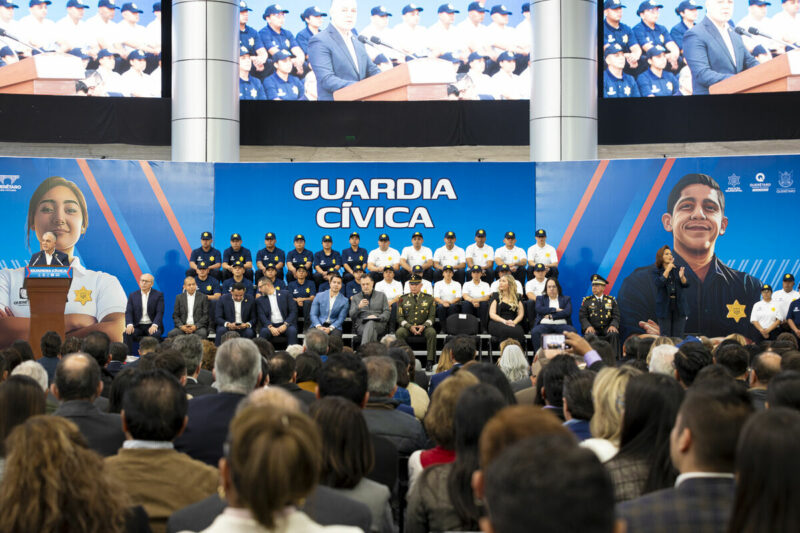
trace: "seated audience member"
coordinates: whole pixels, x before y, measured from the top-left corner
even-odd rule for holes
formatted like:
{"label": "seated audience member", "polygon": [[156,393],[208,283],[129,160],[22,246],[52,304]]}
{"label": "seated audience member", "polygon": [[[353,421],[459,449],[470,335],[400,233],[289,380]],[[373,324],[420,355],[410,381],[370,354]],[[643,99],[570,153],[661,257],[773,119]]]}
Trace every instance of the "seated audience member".
{"label": "seated audience member", "polygon": [[100,369],[94,359],[84,354],[79,353],[67,356],[60,362],[56,370],[55,381],[51,388],[53,395],[62,403],[54,414],[65,418],[75,423],[88,442],[89,447],[103,456],[115,455],[125,440],[120,415],[101,412],[93,402],[100,395],[103,385],[100,379]]}
{"label": "seated audience member", "polygon": [[233,417],[236,407],[243,397],[255,388],[261,377],[261,357],[255,344],[250,339],[236,338],[223,343],[217,350],[214,368],[219,393],[200,396],[188,401],[188,422],[184,431],[175,441],[175,449],[209,465],[216,465],[223,453],[223,444],[227,434],[229,422]]}
{"label": "seated audience member", "polygon": [[108,475],[124,486],[134,504],[143,506],[150,519],[150,525],[154,532],[166,531],[166,520],[172,512],[204,498],[216,491],[218,482],[217,470],[175,450],[172,443],[187,426],[187,403],[186,394],[172,376],[161,370],[142,372],[135,377],[123,400],[122,421],[127,440],[117,455],[107,458],[105,462]]}
{"label": "seated audience member", "polygon": [[786,370],[781,372],[771,379],[767,391],[767,395],[766,408],[786,407],[791,409],[800,410],[800,372],[792,370]]}
{"label": "seated audience member", "polygon": [[626,65],[625,52],[624,48],[618,43],[613,43],[604,47],[604,57],[607,68],[603,73],[603,98],[618,98],[637,97],[641,96],[635,78],[623,72]]}
{"label": "seated audience member", "polygon": [[518,344],[509,344],[501,351],[501,355],[497,363],[498,366],[510,383],[513,389],[518,390],[530,386],[529,371],[529,365],[522,349]]}
{"label": "seated audience member", "polygon": [[[444,373],[450,371],[454,366],[456,364],[453,358],[453,339],[444,344],[439,356],[439,359],[433,370],[437,374]],[[429,395],[432,395],[430,388],[430,379],[428,389]]]}
{"label": "seated audience member", "polygon": [[154,337],[150,336],[145,336],[140,340],[139,351],[139,356],[141,357],[148,354],[153,353],[158,349],[159,345],[159,340]]}
{"label": "seated audience member", "polygon": [[21,375],[12,376],[0,384],[0,481],[2,481],[4,473],[4,463],[6,454],[5,441],[15,427],[23,423],[32,416],[45,414],[45,396],[42,392],[41,386],[33,378]]}
{"label": "seated audience member", "polygon": [[506,449],[502,455],[487,467],[484,477],[484,498],[488,515],[481,520],[482,530],[500,533],[522,533],[529,530],[530,524],[535,524],[536,532],[555,533],[570,531],[609,533],[622,529],[615,526],[613,507],[613,493],[608,476],[595,456],[587,450],[575,446],[561,435],[544,435],[517,442]]}
{"label": "seated audience member", "polygon": [[712,357],[715,363],[721,365],[727,369],[733,377],[739,381],[743,382],[747,382],[749,352],[742,346],[737,344],[728,344],[730,345],[721,346],[714,352]]}
{"label": "seated audience member", "polygon": [[125,314],[126,327],[123,336],[123,340],[130,350],[134,342],[138,342],[143,336],[151,336],[160,338],[163,333],[163,324],[164,304],[163,293],[153,289],[154,277],[146,273],[141,275],[139,282],[140,289],[131,293],[128,298]]}
{"label": "seated audience member", "polygon": [[590,422],[592,438],[582,441],[581,445],[591,449],[603,463],[611,459],[619,450],[621,435],[622,414],[626,388],[631,378],[642,373],[628,364],[619,368],[603,368],[596,377],[592,389],[592,396],[594,408],[594,414]]}
{"label": "seated audience member", "polygon": [[[264,271],[264,275],[262,276],[271,281],[276,291],[283,291],[287,290],[287,286],[286,282],[282,278],[282,272],[279,273],[277,268],[275,264],[271,262],[265,264]],[[260,274],[263,272],[259,269],[258,274]],[[257,275],[258,278],[262,277]]]}
{"label": "seated audience member", "polygon": [[679,349],[672,345],[659,345],[652,349],[649,364],[649,372],[674,377],[675,372],[674,361],[675,355],[678,350]]}
{"label": "seated audience member", "polygon": [[411,395],[408,388],[410,383],[409,368],[409,360],[404,350],[396,350],[390,350],[386,355],[394,361],[397,371],[397,388],[393,397],[400,402],[398,409],[413,415],[417,418],[422,419],[417,414],[414,409],[411,402]]}
{"label": "seated audience member", "polygon": [[545,294],[536,298],[536,315],[534,327],[531,331],[531,338],[535,351],[541,347],[543,334],[552,333],[576,332],[576,329],[569,324],[572,308],[570,296],[563,295],[559,281],[551,277],[545,284]]}
{"label": "seated audience member", "polygon": [[49,393],[47,373],[45,369],[35,361],[25,361],[19,365],[12,371],[11,376],[15,376],[19,375],[32,378],[40,387],[44,394]]}
{"label": "seated audience member", "polygon": [[269,340],[275,337],[285,336],[287,340],[287,345],[297,344],[297,305],[287,290],[281,291],[277,290],[272,280],[267,277],[262,277],[258,283],[260,297],[256,301],[256,305],[259,328],[259,337]]}
{"label": "seated audience member", "polygon": [[100,394],[103,398],[102,402],[98,403],[98,407],[103,408],[105,404],[105,400],[108,396],[113,378],[112,374],[106,368],[110,360],[110,348],[111,342],[109,337],[104,331],[93,331],[86,336],[83,340],[82,347],[82,352],[92,357],[97,363],[100,368],[100,377],[103,384],[103,388]]}
{"label": "seated audience member", "polygon": [[390,317],[390,311],[385,293],[374,290],[374,281],[371,277],[358,274],[359,269],[355,269],[356,278],[360,278],[360,287],[350,300],[349,315],[352,321],[355,333],[360,336],[362,344],[376,342],[385,333]]}
{"label": "seated audience member", "polygon": [[230,270],[224,270],[223,277],[226,279],[222,282],[221,291],[223,295],[231,291],[235,284],[242,284],[248,296],[255,297],[255,287],[246,274],[246,272],[250,272],[252,278],[252,271],[246,269],[245,264],[241,261],[237,260],[231,262]]}
{"label": "seated audience member", "polygon": [[713,360],[711,354],[707,348],[700,342],[684,341],[675,354],[674,359],[675,377],[681,384],[685,388],[690,387],[694,381],[697,375],[703,367],[713,364]]}
{"label": "seated audience member", "polygon": [[579,320],[584,334],[592,334],[603,340],[607,341],[611,344],[615,358],[620,356],[620,338],[619,334],[620,320],[619,307],[615,298],[604,294],[607,282],[603,277],[594,273],[591,278],[591,289],[592,295],[584,297],[579,310]]}
{"label": "seated audience member", "polygon": [[451,367],[444,371],[440,372],[437,366],[437,373],[431,376],[428,393],[431,398],[437,387],[446,379],[452,375],[455,370],[474,360],[477,353],[474,338],[466,336],[459,336],[448,343],[452,356],[453,363]]}
{"label": "seated audience member", "polygon": [[293,273],[287,274],[287,280],[290,274],[292,281],[287,285],[287,290],[295,301],[298,307],[298,315],[302,312],[305,330],[309,329],[311,324],[311,312],[313,301],[316,295],[316,287],[313,281],[307,279],[308,274],[307,267],[302,263],[298,263]]}
{"label": "seated audience member", "polygon": [[[357,264],[352,267],[352,273],[346,271],[343,277],[343,281],[347,280],[343,292],[346,298],[351,299],[356,294],[361,291],[361,281],[365,275],[363,267],[359,264]],[[349,265],[345,264],[346,269]],[[373,287],[374,285],[374,279],[373,281]]]}
{"label": "seated audience member", "polygon": [[[223,251],[221,269],[223,281],[233,277],[238,282],[242,282],[236,271],[236,264],[239,263],[242,268],[242,273],[248,280],[252,282],[253,278],[252,265],[252,256],[250,250],[242,245],[242,239],[240,233],[232,233],[230,240],[231,246]],[[251,294],[253,288],[251,283],[248,289]],[[223,293],[227,291],[223,290]]]}
{"label": "seated audience member", "polygon": [[[466,281],[462,287],[462,292],[461,313],[468,314],[475,316],[479,319],[482,332],[486,332],[488,325],[488,317],[489,303],[492,292],[489,284],[483,280],[484,271],[479,265],[474,265],[470,270],[471,281]],[[487,276],[493,275],[491,269],[486,271]]]}
{"label": "seated audience member", "polygon": [[[320,433],[314,423],[305,415],[279,408],[267,409],[257,406],[250,406],[240,411],[232,421],[230,431],[229,450],[220,462],[220,479],[228,506],[203,533],[266,533],[270,531],[332,531],[344,533],[355,533],[360,530],[350,527],[325,527],[316,523],[303,511],[299,510],[307,497],[312,493],[319,479],[322,465]],[[263,475],[267,469],[274,475]]]}
{"label": "seated audience member", "polygon": [[663,46],[656,44],[646,52],[647,62],[650,68],[639,74],[636,80],[639,88],[640,96],[647,97],[668,96],[679,95],[679,83],[677,77],[666,69],[667,65],[667,51]]}
{"label": "seated audience member", "polygon": [[123,369],[115,378],[112,384],[109,400],[108,412],[119,414],[122,409],[122,402],[125,394],[133,381],[133,379],[141,369],[137,366]]}
{"label": "seated audience member", "polygon": [[42,336],[40,345],[42,356],[37,361],[47,372],[48,380],[49,384],[53,382],[56,368],[61,358],[61,339],[58,333],[54,331],[48,331]]}
{"label": "seated audience member", "polygon": [[405,533],[422,533],[432,531],[476,531],[481,514],[472,491],[472,476],[479,466],[478,445],[482,430],[490,419],[507,405],[502,395],[491,385],[479,384],[465,389],[457,400],[453,425],[454,429],[455,461],[436,465],[426,468],[409,492]]}
{"label": "seated audience member", "polygon": [[365,477],[373,469],[375,459],[370,434],[360,410],[354,403],[344,398],[332,396],[321,399],[311,407],[310,414],[321,430],[322,442],[322,463],[320,483],[334,489],[340,494],[367,505],[372,515],[372,532],[381,533],[392,533],[394,529],[390,500],[391,494],[389,488]]}
{"label": "seated audience member", "polygon": [[443,279],[436,282],[433,288],[433,294],[436,305],[436,314],[443,331],[449,316],[459,313],[461,309],[462,293],[462,285],[453,280],[454,271],[452,265],[445,265],[443,272]]}
{"label": "seated audience member", "polygon": [[[163,370],[176,379],[184,391],[187,377],[187,368],[183,357],[179,351],[170,348],[159,351],[156,356],[154,362],[155,369]],[[187,399],[191,399],[191,395],[187,393]]]}
{"label": "seated audience member", "polygon": [[0,515],[0,530],[7,532],[73,531],[115,533],[148,531],[147,517],[141,507],[130,509],[130,500],[124,486],[116,482],[105,467],[102,458],[88,447],[85,439],[73,423],[60,417],[46,416],[34,416],[15,428],[6,441],[6,458],[4,478],[0,488],[0,501],[3,511]]}
{"label": "seated audience member", "polygon": [[409,487],[413,487],[415,482],[424,469],[434,465],[452,462],[455,458],[454,441],[455,436],[454,429],[455,410],[459,398],[462,392],[469,387],[479,383],[478,379],[472,374],[468,372],[459,372],[451,378],[443,382],[432,397],[430,407],[423,422],[424,427],[429,437],[433,440],[435,447],[427,450],[417,450],[411,454],[408,461],[409,481]]}
{"label": "seated audience member", "polygon": [[397,370],[393,360],[385,356],[370,356],[363,361],[367,368],[369,397],[364,408],[364,416],[371,434],[384,437],[394,444],[400,454],[409,455],[416,450],[424,448],[427,440],[422,426],[418,420],[413,416],[396,409],[397,401],[392,399],[397,386]]}
{"label": "seated audience member", "polygon": [[565,377],[579,373],[579,370],[573,356],[566,354],[559,354],[550,360],[550,361],[542,370],[538,377],[536,385],[538,394],[542,400],[543,408],[551,412],[564,422],[563,405],[563,390]]}
{"label": "seated audience member", "polygon": [[316,390],[319,373],[322,367],[322,361],[320,356],[315,353],[300,352],[295,358],[296,363],[297,381],[298,386],[302,389],[314,393]]}
{"label": "seated audience member", "polygon": [[222,337],[228,332],[236,332],[243,338],[251,339],[255,337],[253,328],[256,322],[255,302],[253,297],[246,294],[245,287],[242,283],[235,283],[231,288],[230,293],[224,294],[215,306],[216,312],[216,342],[218,346],[222,343]]}
{"label": "seated audience member", "polygon": [[517,403],[515,395],[507,379],[500,369],[494,364],[487,362],[476,362],[466,366],[464,370],[469,372],[476,376],[480,383],[491,385],[499,391],[508,405],[513,405]]}
{"label": "seated audience member", "polygon": [[770,352],[762,352],[756,356],[751,364],[751,369],[749,377],[749,387],[748,392],[756,410],[761,411],[765,409],[765,404],[767,400],[767,392],[770,381],[781,371],[781,358],[778,354]]}
{"label": "seated audience member", "polygon": [[435,304],[433,296],[421,292],[422,277],[412,276],[409,281],[411,293],[402,296],[398,305],[397,318],[399,325],[395,333],[398,339],[406,341],[411,336],[424,336],[426,343],[428,367],[433,365],[436,353],[436,331],[434,327],[435,317]]}
{"label": "seated audience member", "polygon": [[684,390],[673,378],[661,375],[642,374],[631,378],[625,391],[624,404],[619,452],[605,464],[613,482],[615,502],[619,502],[633,499],[645,494],[673,486],[677,473],[671,464],[669,448],[670,433],[674,424],[677,413],[684,396]]}
{"label": "seated audience member", "polygon": [[329,335],[334,335],[341,336],[343,324],[348,312],[350,303],[345,296],[341,294],[342,282],[342,278],[338,273],[334,273],[329,278],[330,288],[317,294],[312,303],[310,315],[311,327],[320,330]]}
{"label": "seated audience member", "polygon": [[168,333],[168,337],[174,337],[193,334],[204,340],[208,335],[208,324],[209,300],[205,294],[197,290],[197,283],[194,277],[189,276],[185,278],[182,292],[176,296],[173,314],[173,320],[175,327]]}
{"label": "seated audience member", "polygon": [[[513,273],[508,265],[502,265],[496,269],[495,273],[496,279],[491,283],[490,288],[492,293],[497,293],[499,288],[499,280],[502,276],[506,275],[510,275],[514,277]],[[516,287],[516,293],[521,300],[524,295],[523,286],[519,280],[515,278],[514,281],[513,286]]]}
{"label": "seated audience member", "polygon": [[796,531],[800,525],[800,509],[796,504],[800,496],[800,489],[795,476],[800,469],[800,460],[796,449],[800,436],[800,415],[795,411],[783,408],[774,408],[754,415],[747,421],[739,437],[736,453],[735,471],[737,479],[733,510],[727,532],[774,531]]}
{"label": "seated audience member", "polygon": [[679,471],[674,488],[667,488],[620,504],[617,508],[618,516],[626,522],[627,533],[644,531],[654,533],[682,531],[724,531],[730,517],[734,493],[734,464],[736,457],[736,444],[742,428],[754,410],[745,391],[733,384],[716,381],[706,386],[700,383],[688,391],[678,413],[670,438],[670,454],[673,466]]}
{"label": "seated audience member", "polygon": [[514,338],[522,345],[526,342],[524,331],[520,325],[524,317],[524,308],[515,287],[516,281],[510,274],[503,274],[497,279],[498,292],[493,295],[489,305],[488,318],[488,332],[492,337],[502,341],[508,338]]}
{"label": "seated audience member", "polygon": [[564,424],[575,436],[579,442],[591,438],[590,421],[594,413],[594,407],[592,401],[592,387],[597,373],[589,370],[582,370],[577,373],[564,376],[563,395],[563,406]]}
{"label": "seated audience member", "polygon": [[208,394],[216,394],[217,390],[210,386],[202,384],[198,381],[198,377],[202,369],[201,368],[203,352],[203,343],[198,336],[190,335],[186,335],[175,339],[172,345],[172,349],[178,351],[183,357],[186,367],[186,378],[185,389],[192,397],[196,397]]}
{"label": "seated audience member", "polygon": [[288,392],[299,401],[307,409],[315,400],[315,395],[312,393],[299,387],[296,383],[297,378],[296,361],[286,351],[278,351],[269,362],[269,387],[280,387]]}
{"label": "seated audience member", "polygon": [[128,350],[126,345],[121,342],[112,342],[109,347],[110,359],[105,369],[115,378],[118,373],[123,369],[128,357]]}
{"label": "seated audience member", "polygon": [[13,342],[11,348],[15,349],[19,354],[21,358],[21,361],[32,360],[36,359],[34,355],[32,347],[27,340],[20,339]]}
{"label": "seated audience member", "polygon": [[395,269],[390,265],[385,265],[382,270],[382,279],[379,278],[380,272],[373,272],[371,276],[373,280],[380,279],[375,284],[374,290],[382,293],[386,296],[388,305],[390,309],[390,317],[388,327],[388,331],[394,331],[397,319],[397,309],[403,296],[404,291],[403,284],[395,279]]}

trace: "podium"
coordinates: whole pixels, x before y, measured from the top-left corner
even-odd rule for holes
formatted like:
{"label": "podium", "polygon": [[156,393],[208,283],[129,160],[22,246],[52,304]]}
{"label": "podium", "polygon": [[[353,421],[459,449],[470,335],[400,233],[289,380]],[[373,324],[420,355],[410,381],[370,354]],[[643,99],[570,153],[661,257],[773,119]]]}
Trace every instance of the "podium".
{"label": "podium", "polygon": [[727,79],[710,86],[709,90],[710,94],[763,93],[768,92],[784,92],[800,90],[800,50],[793,50],[778,56],[767,62],[743,71]]}
{"label": "podium", "polygon": [[40,343],[41,337],[48,331],[56,331],[64,340],[65,334],[65,308],[72,279],[72,267],[60,267],[54,266],[32,267],[26,267],[24,287],[27,293],[30,307],[30,320],[29,341],[37,359],[42,357]]}
{"label": "podium", "polygon": [[367,78],[344,88],[338,90],[333,93],[334,101],[402,101],[443,100],[447,99],[447,86],[457,80],[451,62],[436,58],[419,58],[399,65],[392,69]]}
{"label": "podium", "polygon": [[11,94],[62,95],[76,95],[76,81],[85,78],[85,72],[81,59],[73,55],[55,52],[33,55],[16,63],[0,67],[0,93]]}

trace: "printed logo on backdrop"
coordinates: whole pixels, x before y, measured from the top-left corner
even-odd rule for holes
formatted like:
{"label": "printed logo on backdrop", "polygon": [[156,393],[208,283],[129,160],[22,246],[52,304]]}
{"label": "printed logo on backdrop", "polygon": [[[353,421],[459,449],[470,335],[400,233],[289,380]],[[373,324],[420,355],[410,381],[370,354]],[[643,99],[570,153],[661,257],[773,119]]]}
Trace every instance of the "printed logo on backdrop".
{"label": "printed logo on backdrop", "polygon": [[[297,180],[292,188],[295,199],[303,201],[317,201],[322,200],[332,203],[316,209],[316,222],[319,227],[328,229],[347,228],[412,228],[420,226],[426,228],[436,227],[426,203],[441,199],[452,200],[458,199],[455,189],[450,179],[414,178],[377,178],[364,180],[357,178],[348,181],[339,177],[335,180],[310,178]],[[360,205],[367,201],[397,202],[399,205]]]}
{"label": "printed logo on backdrop", "polygon": [[0,192],[16,192],[23,187],[15,182],[21,177],[18,175],[0,175]]}
{"label": "printed logo on backdrop", "polygon": [[750,187],[752,192],[768,192],[771,186],[771,182],[767,182],[765,174],[762,172],[760,172],[755,175],[755,182],[750,182]]}
{"label": "printed logo on backdrop", "polygon": [[728,176],[728,186],[725,191],[726,193],[735,192],[742,192],[740,185],[741,177],[733,173]]}
{"label": "printed logo on backdrop", "polygon": [[779,187],[775,190],[778,194],[795,193],[795,188],[793,188],[793,171],[779,171],[779,178],[778,183]]}

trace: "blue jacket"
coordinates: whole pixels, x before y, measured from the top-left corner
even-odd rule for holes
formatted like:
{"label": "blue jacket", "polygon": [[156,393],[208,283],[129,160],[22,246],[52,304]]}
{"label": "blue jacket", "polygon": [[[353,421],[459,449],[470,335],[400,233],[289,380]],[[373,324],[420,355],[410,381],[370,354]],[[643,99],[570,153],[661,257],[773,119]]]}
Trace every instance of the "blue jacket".
{"label": "blue jacket", "polygon": [[558,305],[561,311],[555,313],[555,309],[549,306],[550,298],[546,295],[541,295],[536,298],[535,306],[536,314],[535,325],[538,325],[545,315],[552,314],[553,320],[566,319],[567,324],[571,324],[571,316],[572,312],[571,299],[569,296],[563,295],[558,297]]}
{"label": "blue jacket", "polygon": [[[664,269],[654,268],[652,271],[653,281],[656,288],[656,318],[666,318],[669,314],[669,298],[667,294],[666,283],[667,280],[663,277]],[[683,284],[677,278],[677,308],[682,316],[688,317],[690,311],[686,291],[682,290],[689,287],[688,278],[687,274],[687,283]],[[677,277],[678,272],[677,267],[673,272]]]}
{"label": "blue jacket", "polygon": [[[235,309],[232,295],[229,293],[222,295],[215,308],[215,313],[216,323],[218,327],[224,326],[225,322],[235,323]],[[242,323],[249,323],[254,327],[256,315],[255,311],[254,298],[246,293],[242,302],[241,313]]]}
{"label": "blue jacket", "polygon": [[318,100],[333,100],[333,92],[380,72],[378,68],[370,59],[366,52],[364,45],[352,37],[353,44],[358,64],[358,71],[344,41],[336,28],[331,23],[327,28],[314,36],[309,42],[309,61],[317,78],[317,90]]}
{"label": "blue jacket", "polygon": [[[52,263],[50,266],[69,266],[70,264],[69,258],[67,254],[58,250],[54,250],[53,254]],[[29,262],[29,266],[47,266],[45,253],[43,251],[39,251],[32,256]]]}
{"label": "blue jacket", "polygon": [[[157,325],[163,329],[163,322],[164,304],[163,293],[154,289],[151,289],[147,305],[147,313],[153,324]],[[125,313],[125,323],[130,324],[137,325],[142,317],[142,297],[141,290],[137,290],[129,295]]]}
{"label": "blue jacket", "polygon": [[[325,291],[318,294],[313,301],[310,313],[311,321],[311,327],[319,326],[323,324],[328,316],[330,302],[329,291]],[[339,292],[336,297],[333,304],[333,308],[330,313],[330,324],[336,329],[341,330],[349,309],[349,303],[347,298]]]}
{"label": "blue jacket", "polygon": [[709,87],[734,75],[748,68],[755,67],[759,63],[746,49],[741,37],[730,28],[728,30],[735,56],[735,64],[731,57],[721,35],[709,18],[705,18],[684,34],[683,48],[685,58],[692,74],[693,94],[709,94]]}
{"label": "blue jacket", "polygon": [[[296,326],[297,316],[297,305],[293,298],[292,299],[287,291],[276,291],[276,296],[279,310],[283,318],[285,323]],[[273,324],[271,320],[271,307],[269,298],[263,295],[256,300],[256,305],[259,323],[261,328],[271,325],[279,326],[283,324]]]}

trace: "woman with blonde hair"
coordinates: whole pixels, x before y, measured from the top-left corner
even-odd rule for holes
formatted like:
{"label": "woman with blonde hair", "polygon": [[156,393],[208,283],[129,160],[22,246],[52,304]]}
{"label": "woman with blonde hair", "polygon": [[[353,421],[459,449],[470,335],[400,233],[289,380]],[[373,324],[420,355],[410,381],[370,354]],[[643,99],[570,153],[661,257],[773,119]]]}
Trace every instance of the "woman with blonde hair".
{"label": "woman with blonde hair", "polygon": [[633,376],[642,375],[641,371],[630,365],[625,365],[619,368],[609,367],[603,368],[596,377],[592,389],[592,398],[594,406],[594,414],[590,422],[592,438],[582,441],[580,446],[585,446],[593,451],[601,462],[606,462],[615,456],[619,450],[622,431],[622,421],[625,393],[629,381]]}
{"label": "woman with blonde hair", "polygon": [[444,345],[440,354],[439,360],[435,368],[435,373],[445,372],[452,369],[455,363],[452,354],[452,349],[453,345],[451,340]]}
{"label": "woman with blonde hair", "polygon": [[520,324],[524,317],[524,308],[516,291],[516,282],[512,275],[507,274],[500,277],[498,281],[498,292],[490,299],[488,331],[493,337],[502,341],[508,338],[514,338],[523,346],[525,342],[525,333]]}

